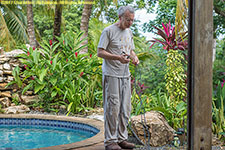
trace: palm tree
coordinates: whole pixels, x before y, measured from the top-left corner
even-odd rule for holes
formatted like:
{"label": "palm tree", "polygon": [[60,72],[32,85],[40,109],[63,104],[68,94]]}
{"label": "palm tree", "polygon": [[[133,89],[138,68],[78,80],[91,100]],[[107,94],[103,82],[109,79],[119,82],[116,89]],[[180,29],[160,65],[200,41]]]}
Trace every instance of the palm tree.
{"label": "palm tree", "polygon": [[57,41],[56,36],[60,36],[61,32],[60,31],[61,24],[62,12],[62,5],[60,4],[59,3],[60,0],[57,0],[57,4],[55,8],[55,12],[54,25],[53,37],[53,41]]}
{"label": "palm tree", "polygon": [[[88,30],[90,17],[92,13],[92,8],[95,1],[95,6],[100,7],[100,10],[97,10],[95,15],[97,15],[94,17],[99,18],[100,15],[103,10],[106,11],[108,10],[108,7],[105,7],[110,3],[112,2],[105,0],[84,0],[84,6],[82,14],[81,22],[80,26],[80,30],[84,32],[84,33],[81,38],[81,40],[88,37]],[[88,47],[85,47],[82,51],[81,49],[81,53],[85,53],[88,52]],[[81,46],[88,44],[88,39],[86,39],[82,44]],[[117,1],[116,0],[112,0],[113,4],[117,5]]]}
{"label": "palm tree", "polygon": [[[88,34],[88,32],[89,20],[91,15],[93,3],[93,0],[84,0],[84,7],[83,9],[81,21],[80,28],[81,31],[84,31],[84,33],[81,38],[81,40],[85,38],[87,38]],[[88,52],[88,47],[85,47],[81,52],[81,53],[85,53]],[[87,39],[80,45],[82,46],[88,44],[88,39]]]}
{"label": "palm tree", "polygon": [[29,43],[31,47],[36,47],[38,46],[38,42],[36,40],[34,26],[33,17],[32,4],[32,0],[29,0],[31,3],[27,5],[27,30],[29,39]]}

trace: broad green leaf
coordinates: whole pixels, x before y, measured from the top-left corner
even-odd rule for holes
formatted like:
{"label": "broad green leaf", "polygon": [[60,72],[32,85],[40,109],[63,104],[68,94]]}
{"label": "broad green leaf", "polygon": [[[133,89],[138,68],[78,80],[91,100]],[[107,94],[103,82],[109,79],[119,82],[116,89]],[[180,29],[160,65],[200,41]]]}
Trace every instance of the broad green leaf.
{"label": "broad green leaf", "polygon": [[57,91],[53,91],[51,94],[51,97],[55,97],[57,95]]}
{"label": "broad green leaf", "polygon": [[22,92],[22,95],[29,89],[33,86],[33,83],[28,84],[26,87],[25,86]]}
{"label": "broad green leaf", "polygon": [[68,90],[67,90],[64,95],[63,99],[64,101],[67,95],[68,91]]}
{"label": "broad green leaf", "polygon": [[54,53],[54,52],[58,47],[60,44],[61,43],[58,43],[54,45],[52,49],[52,53]]}
{"label": "broad green leaf", "polygon": [[48,68],[44,69],[44,67],[41,71],[40,76],[39,78],[42,83],[43,79],[45,76],[48,70]]}
{"label": "broad green leaf", "polygon": [[57,82],[57,78],[51,78],[50,81],[53,86],[55,86],[56,82]]}
{"label": "broad green leaf", "polygon": [[16,79],[17,84],[19,88],[21,88],[23,83],[22,82],[20,77],[18,76],[14,79]]}
{"label": "broad green leaf", "polygon": [[57,54],[53,60],[53,69],[54,71],[57,64],[58,54]]}
{"label": "broad green leaf", "polygon": [[45,86],[45,84],[39,85],[41,84],[36,84],[38,85],[35,85],[34,91],[35,95],[39,90],[42,90]]}
{"label": "broad green leaf", "polygon": [[38,64],[38,60],[39,58],[37,53],[39,52],[36,50],[33,52],[33,57],[35,65],[36,64]]}
{"label": "broad green leaf", "polygon": [[162,112],[165,116],[166,118],[171,119],[172,117],[172,113],[171,112],[167,110],[162,107],[155,107],[150,110],[153,110]]}

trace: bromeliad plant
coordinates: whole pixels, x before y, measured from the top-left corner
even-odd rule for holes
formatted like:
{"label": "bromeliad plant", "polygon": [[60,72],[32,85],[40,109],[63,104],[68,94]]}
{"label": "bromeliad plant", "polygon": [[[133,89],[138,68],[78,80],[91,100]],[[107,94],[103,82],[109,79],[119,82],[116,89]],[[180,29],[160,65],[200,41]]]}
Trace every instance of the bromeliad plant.
{"label": "bromeliad plant", "polygon": [[167,58],[166,63],[167,67],[165,76],[166,82],[166,88],[170,97],[173,102],[174,108],[178,104],[180,100],[185,100],[186,94],[186,83],[185,85],[186,79],[186,65],[187,63],[185,58],[188,44],[186,39],[187,37],[187,32],[179,33],[177,37],[176,36],[175,31],[175,27],[172,27],[170,23],[166,24],[162,23],[163,29],[161,29],[155,26],[153,26],[157,31],[157,33],[155,33],[161,37],[161,39],[156,38],[152,38],[154,39],[147,42],[153,42],[153,44],[151,44],[150,49],[155,43],[159,43],[162,44],[164,49],[167,50]]}
{"label": "bromeliad plant", "polygon": [[163,39],[153,38],[155,40],[150,40],[147,42],[153,42],[153,44],[149,47],[151,48],[155,43],[159,43],[162,44],[164,49],[168,51],[172,49],[173,50],[186,50],[188,46],[188,43],[186,39],[188,35],[187,36],[187,32],[179,33],[178,37],[176,37],[175,30],[176,30],[175,27],[172,27],[169,21],[169,24],[166,24],[162,23],[163,29],[161,29],[155,26],[152,26],[158,31],[154,34],[160,35],[159,36]]}
{"label": "bromeliad plant", "polygon": [[166,24],[162,23],[162,29],[157,27],[153,26],[157,31],[158,38],[153,38],[153,40],[147,41],[151,43],[150,48],[152,48],[155,43],[159,43],[163,45],[163,49],[165,49],[167,53],[165,74],[166,86],[167,93],[164,93],[164,95],[159,95],[160,92],[154,96],[148,97],[153,101],[149,104],[152,104],[149,110],[156,110],[162,112],[166,117],[172,127],[176,129],[184,126],[183,123],[186,117],[186,102],[184,101],[186,97],[186,65],[187,63],[185,58],[187,52],[186,52],[188,44],[186,39],[187,37],[187,32],[180,33],[176,37],[175,31],[175,27],[172,27],[170,23]]}

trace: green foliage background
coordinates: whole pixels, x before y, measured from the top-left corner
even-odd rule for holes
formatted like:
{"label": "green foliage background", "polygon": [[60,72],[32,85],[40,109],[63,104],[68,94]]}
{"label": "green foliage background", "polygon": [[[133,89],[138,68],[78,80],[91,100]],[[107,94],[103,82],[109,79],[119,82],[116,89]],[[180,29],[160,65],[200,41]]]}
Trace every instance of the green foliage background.
{"label": "green foliage background", "polygon": [[[67,5],[63,6],[62,22],[61,31],[62,35],[59,39],[60,43],[54,43],[52,48],[48,41],[53,38],[54,6],[42,6],[34,5],[33,8],[35,29],[37,39],[43,48],[36,50],[24,48],[24,44],[28,42],[25,29],[27,25],[26,21],[26,7],[19,5],[16,6],[12,5],[8,6],[0,4],[1,15],[0,24],[0,29],[7,29],[2,23],[6,19],[6,24],[12,36],[8,35],[7,37],[0,39],[0,46],[15,48],[19,48],[23,47],[25,54],[20,57],[24,57],[24,63],[28,68],[24,70],[14,70],[15,81],[11,84],[19,84],[24,93],[27,89],[32,89],[40,96],[41,100],[35,107],[39,107],[48,111],[59,111],[59,108],[54,108],[53,105],[66,105],[68,113],[83,113],[91,109],[102,106],[101,67],[102,59],[97,58],[96,54],[97,50],[97,46],[102,30],[107,26],[118,21],[117,10],[119,6],[134,3],[135,10],[146,9],[148,13],[154,13],[158,16],[153,20],[144,24],[141,30],[137,23],[137,19],[132,27],[136,49],[140,62],[137,73],[135,66],[130,65],[130,69],[133,78],[135,77],[136,81],[147,88],[143,90],[139,85],[136,85],[138,90],[142,91],[140,96],[133,90],[132,102],[133,110],[132,114],[135,115],[142,113],[142,106],[146,111],[155,110],[162,112],[165,116],[171,126],[175,129],[182,127],[186,128],[186,118],[187,106],[182,97],[176,101],[177,105],[173,105],[173,97],[170,96],[166,87],[166,82],[165,75],[169,72],[166,65],[167,53],[159,44],[149,49],[150,45],[146,43],[146,39],[140,32],[140,30],[151,32],[153,30],[152,25],[161,27],[162,22],[167,23],[169,22],[174,25],[176,13],[176,0],[126,0],[119,1],[116,6],[112,1],[103,1],[97,0],[93,7],[89,25],[89,41],[88,46],[89,50],[88,54],[75,56],[74,52],[79,52],[80,36],[80,24],[83,5]],[[214,63],[213,70],[213,132],[219,136],[225,132],[224,117],[218,117],[224,115],[224,108],[222,104],[225,104],[221,85],[225,79],[225,46],[224,39],[217,40],[216,59]],[[221,34],[225,34],[225,17],[215,11],[214,14],[214,38],[216,38]],[[221,11],[225,13],[223,1],[214,0],[214,8],[217,8]],[[26,76],[21,82],[18,78],[19,74]],[[22,83],[28,80],[28,86],[22,88]],[[80,77],[81,72],[85,73]],[[92,54],[92,58],[90,60],[90,54]],[[143,102],[141,106],[141,98]],[[3,30],[0,30],[1,35]]]}

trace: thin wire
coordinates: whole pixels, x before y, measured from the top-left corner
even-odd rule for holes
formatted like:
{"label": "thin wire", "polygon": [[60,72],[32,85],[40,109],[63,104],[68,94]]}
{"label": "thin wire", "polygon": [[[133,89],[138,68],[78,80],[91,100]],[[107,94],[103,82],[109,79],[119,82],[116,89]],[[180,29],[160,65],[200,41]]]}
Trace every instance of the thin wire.
{"label": "thin wire", "polygon": [[[133,130],[129,123],[128,122],[130,120],[127,120],[127,122],[128,126],[131,130],[134,135],[139,142],[144,145],[147,150],[150,150],[150,133],[147,126],[145,114],[145,111],[142,100],[139,94],[141,94],[137,92],[136,80],[136,76],[137,68],[138,65],[136,65],[135,68],[135,76],[134,74],[135,81],[134,79],[135,89],[136,93],[137,93],[140,100],[141,106],[142,111],[143,109],[144,114],[141,113],[141,122],[143,126],[144,135],[145,141],[145,145],[141,140],[136,134]],[[125,64],[124,74],[123,75],[123,79],[125,76],[125,72],[128,68],[129,67],[129,63],[127,64]],[[146,134],[146,130],[148,134],[148,142],[147,142],[146,138],[147,140]],[[142,114],[144,117],[144,122],[143,124]],[[141,72],[140,74],[140,80],[141,78]]]}
{"label": "thin wire", "polygon": [[[137,78],[136,73],[138,72],[137,70],[138,66],[137,68],[138,65],[136,65],[135,68],[135,74],[134,79],[135,77],[134,82],[135,86],[135,90],[137,94],[139,99],[140,99],[141,107],[141,108],[143,112],[143,115],[142,113],[141,114],[141,122],[143,126],[144,133],[145,143],[146,141],[145,148],[146,146],[148,150],[150,150],[150,143],[149,145],[150,141],[150,133],[147,126],[145,114],[145,108],[144,110],[143,102],[140,95],[142,93],[138,93],[137,88],[136,79],[137,81],[136,76]],[[147,141],[145,129],[147,131],[148,135],[148,143]],[[141,81],[141,74],[139,71],[140,79]],[[143,124],[142,114],[144,119],[144,123]]]}

